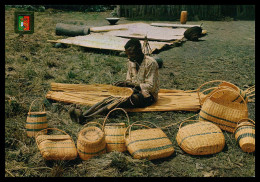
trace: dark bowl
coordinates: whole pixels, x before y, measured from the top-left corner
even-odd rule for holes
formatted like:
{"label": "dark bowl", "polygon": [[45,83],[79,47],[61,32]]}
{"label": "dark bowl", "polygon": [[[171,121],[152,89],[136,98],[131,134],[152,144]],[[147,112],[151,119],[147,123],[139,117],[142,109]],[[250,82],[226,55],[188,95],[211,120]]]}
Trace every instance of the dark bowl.
{"label": "dark bowl", "polygon": [[114,25],[118,22],[120,18],[106,18],[106,20],[111,24],[109,25]]}

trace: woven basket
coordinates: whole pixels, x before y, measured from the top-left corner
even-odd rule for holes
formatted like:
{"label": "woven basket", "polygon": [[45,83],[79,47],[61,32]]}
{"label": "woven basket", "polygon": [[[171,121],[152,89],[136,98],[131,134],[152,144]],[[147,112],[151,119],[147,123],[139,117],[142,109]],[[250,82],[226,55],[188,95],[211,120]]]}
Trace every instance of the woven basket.
{"label": "woven basket", "polygon": [[[36,133],[42,130],[47,128],[48,126],[46,115],[45,108],[43,104],[43,111],[35,112],[31,112],[31,110],[32,104],[38,99],[36,99],[31,103],[27,117],[27,120],[25,128],[26,128],[26,132],[28,137],[33,137],[37,134]],[[46,130],[41,134],[46,134],[47,132],[47,130]]]}
{"label": "woven basket", "polygon": [[[211,92],[207,94],[207,96],[202,99],[200,99],[200,103],[202,105],[206,99],[212,95],[213,94],[215,95],[212,97],[218,97],[216,98],[222,99],[227,101],[236,102],[242,103],[244,99],[246,103],[248,102],[248,98],[246,92],[240,89],[240,88],[229,82],[220,80],[212,80],[214,81],[210,81],[203,84],[197,89],[197,91],[199,98],[201,98],[200,95],[200,94],[210,90],[212,90]],[[220,83],[217,87],[211,87],[200,92],[204,86],[208,84],[215,83],[217,82],[221,82]],[[225,88],[231,88],[238,92],[230,92],[225,90]],[[213,93],[217,92],[219,93],[215,94]],[[243,100],[240,96],[240,95],[243,97]],[[219,92],[217,91],[221,90],[221,92]]]}
{"label": "woven basket", "polygon": [[128,126],[129,124],[129,118],[127,113],[124,109],[120,108],[115,108],[109,112],[104,120],[103,127],[103,128],[105,135],[105,140],[107,144],[107,152],[116,151],[123,152],[127,150],[125,144],[124,135],[126,128],[126,124],[122,122],[123,123],[106,123],[107,120],[110,113],[116,110],[120,110],[124,112],[127,118]]}
{"label": "woven basket", "polygon": [[237,123],[237,127],[236,127],[234,132],[235,136],[236,139],[239,144],[240,148],[245,152],[246,152],[250,153],[255,151],[255,122],[252,120],[248,118],[244,119],[242,119]]}
{"label": "woven basket", "polygon": [[[180,124],[178,132],[176,138],[178,144],[182,150],[189,154],[194,155],[205,155],[214,154],[219,152],[222,151],[225,145],[225,138],[220,128],[214,124],[210,122],[201,121],[195,120],[186,120]],[[185,122],[189,122],[190,121],[196,121],[196,123],[186,125],[181,128],[181,127]]]}
{"label": "woven basket", "polygon": [[[243,118],[248,118],[248,111],[247,104],[244,99],[240,94],[240,96],[243,101],[243,103],[227,101],[228,100],[223,100],[223,97],[216,98],[213,96],[219,92],[222,92],[223,89],[215,92],[206,99],[203,104],[199,114],[199,119],[202,121],[209,121],[215,124],[216,124],[222,129],[226,131],[231,132],[233,133],[238,121],[242,119]],[[230,88],[225,88],[225,94],[227,90],[231,92],[236,92],[234,89]]]}
{"label": "woven basket", "polygon": [[[102,130],[102,125],[96,122],[90,122],[85,125],[84,125],[82,130],[79,132],[78,137],[77,144],[77,148],[79,155],[82,160],[87,160],[92,157],[95,156],[97,156],[101,154],[106,153],[106,145],[104,132]],[[87,126],[91,124],[91,125],[95,124],[100,126],[100,128],[93,126]]]}
{"label": "woven basket", "polygon": [[40,151],[41,154],[45,160],[72,160],[76,158],[78,153],[74,142],[70,136],[65,132],[56,128],[48,128],[44,130],[56,130],[61,132],[65,134],[63,135],[42,135],[41,132],[38,132],[35,137],[37,146]]}
{"label": "woven basket", "polygon": [[[166,135],[162,130],[152,123],[145,121],[142,122],[153,124],[152,125],[156,127],[157,128],[151,128],[145,125],[141,125],[146,127],[149,129],[140,129],[132,131],[131,130],[131,129],[133,125],[139,125],[137,120],[137,122],[132,123],[132,125],[128,126],[124,135],[127,148],[127,149],[132,156],[136,159],[146,159],[150,160],[168,157],[174,153],[174,149],[172,143]],[[127,137],[126,135],[128,131],[129,135]]]}

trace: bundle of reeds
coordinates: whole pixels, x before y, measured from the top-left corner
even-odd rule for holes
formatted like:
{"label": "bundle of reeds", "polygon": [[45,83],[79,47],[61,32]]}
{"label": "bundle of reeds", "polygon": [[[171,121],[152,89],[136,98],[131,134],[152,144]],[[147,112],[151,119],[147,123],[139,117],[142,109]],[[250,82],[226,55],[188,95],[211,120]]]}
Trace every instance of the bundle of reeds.
{"label": "bundle of reeds", "polygon": [[132,89],[124,87],[119,87],[111,85],[101,84],[93,84],[89,85],[83,84],[71,84],[55,83],[51,83],[51,89],[54,91],[74,92],[87,93],[88,95],[99,96],[107,96],[124,97],[128,97],[133,93]]}

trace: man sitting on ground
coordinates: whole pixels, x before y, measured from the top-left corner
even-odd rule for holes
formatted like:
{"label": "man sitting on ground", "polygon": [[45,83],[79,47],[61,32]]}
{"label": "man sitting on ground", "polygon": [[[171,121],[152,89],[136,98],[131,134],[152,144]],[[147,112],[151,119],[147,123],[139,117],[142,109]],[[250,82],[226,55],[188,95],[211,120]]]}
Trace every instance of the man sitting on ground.
{"label": "man sitting on ground", "polygon": [[[132,88],[134,92],[127,100],[122,103],[120,103],[115,107],[128,108],[140,108],[149,106],[156,102],[158,98],[159,86],[159,70],[158,72],[159,66],[154,58],[143,54],[142,49],[141,42],[137,39],[130,39],[124,46],[126,54],[128,57],[128,68],[126,77],[126,81],[120,81],[114,84],[115,86],[124,87],[128,87]],[[78,122],[83,123],[86,118],[91,115],[92,116],[94,112],[87,112],[95,109],[92,108],[87,111],[82,114],[82,111],[78,109],[78,110],[72,107],[69,112],[70,116],[72,120],[81,120]],[[95,114],[101,114],[96,112]],[[104,109],[101,111],[104,112]]]}

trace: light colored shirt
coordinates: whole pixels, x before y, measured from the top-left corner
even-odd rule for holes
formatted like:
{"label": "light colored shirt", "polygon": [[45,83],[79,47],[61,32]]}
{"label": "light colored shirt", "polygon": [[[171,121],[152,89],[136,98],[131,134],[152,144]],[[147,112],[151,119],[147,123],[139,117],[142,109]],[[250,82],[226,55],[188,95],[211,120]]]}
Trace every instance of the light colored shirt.
{"label": "light colored shirt", "polygon": [[129,61],[127,62],[128,69],[126,77],[126,81],[129,81],[133,83],[139,84],[141,89],[141,93],[143,94],[145,98],[150,96],[152,94],[155,100],[157,101],[158,97],[159,87],[159,70],[158,72],[159,67],[157,62],[154,58],[144,55],[144,59],[139,67],[139,69],[137,72],[136,68],[136,63]]}

